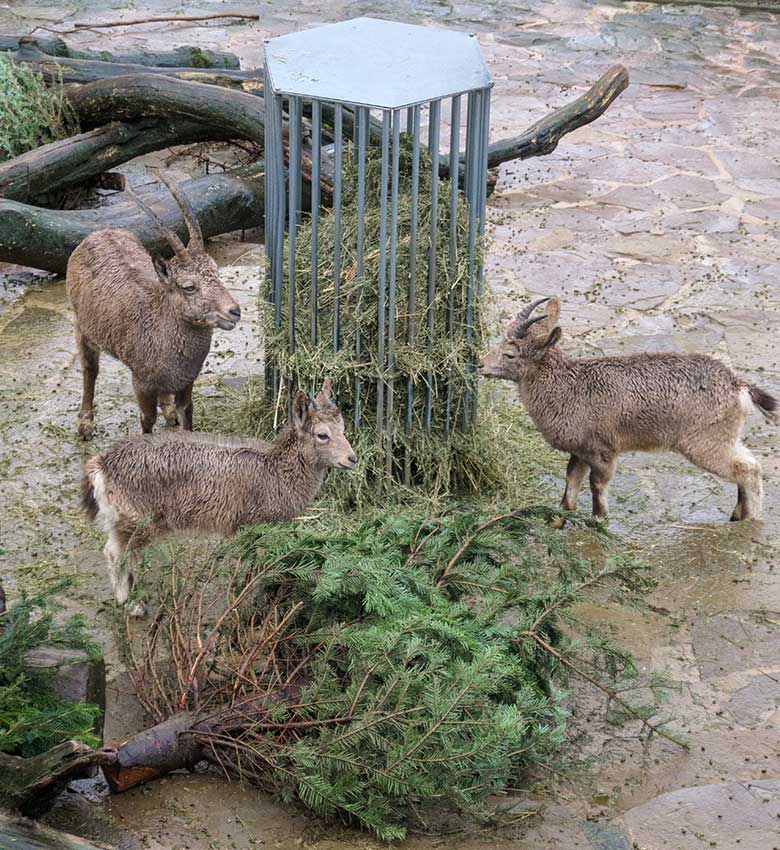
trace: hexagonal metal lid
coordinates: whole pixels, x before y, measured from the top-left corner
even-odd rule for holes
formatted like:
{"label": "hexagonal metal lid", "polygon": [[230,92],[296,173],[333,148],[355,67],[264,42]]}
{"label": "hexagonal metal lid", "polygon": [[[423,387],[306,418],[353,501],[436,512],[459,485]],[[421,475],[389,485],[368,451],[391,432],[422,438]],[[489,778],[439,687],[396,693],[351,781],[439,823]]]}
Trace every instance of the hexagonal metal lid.
{"label": "hexagonal metal lid", "polygon": [[493,83],[475,36],[465,33],[362,17],[282,36],[267,41],[265,50],[267,67],[273,89],[279,93],[379,108],[392,109],[408,106],[485,87]]}

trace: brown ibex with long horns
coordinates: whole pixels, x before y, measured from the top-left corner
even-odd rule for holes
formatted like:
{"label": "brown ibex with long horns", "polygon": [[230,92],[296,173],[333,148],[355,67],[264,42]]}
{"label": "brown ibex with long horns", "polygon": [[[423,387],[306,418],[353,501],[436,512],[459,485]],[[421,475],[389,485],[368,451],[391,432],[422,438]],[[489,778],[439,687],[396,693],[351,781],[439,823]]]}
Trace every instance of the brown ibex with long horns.
{"label": "brown ibex with long horns", "polygon": [[[557,345],[562,333],[558,325],[560,306],[557,298],[543,298],[531,304],[512,322],[502,340],[481,359],[480,369],[483,376],[517,382],[521,400],[532,420],[552,447],[570,453],[562,509],[573,510],[585,475],[589,472],[594,517],[605,518],[608,510],[607,491],[619,454],[628,451],[671,450],[681,453],[695,465],[737,485],[738,499],[731,520],[759,519],[761,515],[762,481],[760,464],[741,442],[742,427],[748,412],[756,408],[773,424],[780,424],[780,401],[736,375],[731,369],[710,356],[694,354],[654,353],[577,359],[567,356]],[[533,310],[547,301],[546,313],[531,318]]]}
{"label": "brown ibex with long horns", "polygon": [[150,433],[156,420],[158,403],[170,425],[178,422],[184,430],[192,430],[192,386],[209,351],[214,327],[231,330],[240,319],[241,309],[219,279],[216,263],[207,255],[200,226],[186,196],[170,179],[162,178],[180,208],[190,233],[186,248],[175,232],[163,224],[153,211],[138,197],[133,198],[159,228],[175,253],[170,260],[150,255],[139,239],[126,229],[97,230],[81,242],[70,257],[67,268],[66,287],[75,315],[75,331],[83,372],[83,391],[78,420],[78,432],[87,440],[94,431],[93,403],[100,353],[104,350],[130,368],[143,432]]}

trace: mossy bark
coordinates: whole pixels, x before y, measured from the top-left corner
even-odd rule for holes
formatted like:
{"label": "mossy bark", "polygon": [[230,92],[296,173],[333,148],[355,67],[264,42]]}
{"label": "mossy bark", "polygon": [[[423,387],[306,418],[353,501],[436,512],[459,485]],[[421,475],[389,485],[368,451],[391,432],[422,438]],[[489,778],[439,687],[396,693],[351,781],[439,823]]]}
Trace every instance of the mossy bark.
{"label": "mossy bark", "polygon": [[[201,47],[185,45],[165,51],[152,51],[147,49],[120,53],[75,49],[71,47],[61,38],[36,38],[32,40],[41,52],[50,56],[74,59],[89,60],[165,68],[204,68],[240,70],[239,58],[230,52],[209,50]],[[29,36],[0,35],[0,51],[15,51],[31,40]]]}
{"label": "mossy bark", "polygon": [[[139,237],[148,250],[166,255],[170,254],[170,246],[153,223],[131,200],[96,209],[67,211],[45,209],[9,200],[0,200],[0,260],[61,274],[65,272],[69,256],[76,246],[95,230],[106,228],[128,229]],[[263,162],[238,172],[211,175],[182,183],[182,188],[190,200],[205,237],[261,225],[263,210]],[[187,232],[179,208],[166,189],[162,188],[146,199],[167,225],[174,228],[185,241]]]}
{"label": "mossy bark", "polygon": [[243,71],[230,68],[196,66],[174,67],[158,67],[132,62],[101,61],[94,59],[78,59],[49,55],[41,50],[34,39],[21,38],[18,50],[8,54],[14,61],[32,65],[49,81],[62,80],[65,84],[78,83],[82,84],[140,72],[155,75],[194,80],[202,80],[240,87],[245,82],[251,81],[262,84],[263,74],[261,70]]}

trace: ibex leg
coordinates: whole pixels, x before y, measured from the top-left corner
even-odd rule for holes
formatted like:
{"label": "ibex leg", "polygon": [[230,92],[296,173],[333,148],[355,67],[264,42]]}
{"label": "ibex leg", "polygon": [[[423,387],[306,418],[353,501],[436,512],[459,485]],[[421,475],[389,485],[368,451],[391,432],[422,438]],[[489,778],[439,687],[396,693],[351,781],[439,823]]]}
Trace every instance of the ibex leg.
{"label": "ibex leg", "polygon": [[157,416],[157,391],[149,391],[141,387],[134,381],[134,389],[140,413],[140,421],[142,432],[148,434],[152,432]]}
{"label": "ibex leg", "polygon": [[[147,535],[128,524],[120,522],[114,524],[109,531],[109,537],[104,551],[106,556],[110,579],[117,603],[123,606],[127,601],[131,590],[134,584],[134,574],[132,568],[132,562],[135,556],[134,552],[146,542]],[[146,615],[146,606],[141,602],[137,602],[129,612],[131,616],[140,617]]]}
{"label": "ibex leg", "polygon": [[131,586],[131,575],[126,561],[127,535],[121,531],[115,525],[110,528],[107,542],[104,550],[109,576],[116,601],[120,605],[124,605],[128,598]]}
{"label": "ibex leg", "polygon": [[176,410],[175,397],[173,393],[165,393],[159,395],[158,400],[159,407],[168,425],[172,427],[177,426],[179,422]]}
{"label": "ibex leg", "polygon": [[183,431],[192,431],[193,410],[192,397],[192,384],[183,390],[177,392],[175,396],[175,403],[178,419]]}
{"label": "ibex leg", "polygon": [[702,448],[683,452],[690,461],[701,468],[737,485],[738,491],[738,500],[731,517],[732,521],[761,518],[763,490],[761,468],[755,457],[739,442],[716,449],[709,443],[702,441]]}
{"label": "ibex leg", "polygon": [[83,439],[90,439],[94,431],[94,395],[96,382],[99,370],[99,362],[100,352],[92,347],[82,336],[78,334],[77,339],[82,369],[83,384],[82,399],[77,422],[78,432]]}
{"label": "ibex leg", "polygon": [[591,468],[590,475],[590,484],[592,496],[592,511],[595,518],[606,519],[608,515],[608,486],[614,474],[617,460],[616,456],[602,458],[588,462]]}
{"label": "ibex leg", "polygon": [[738,501],[732,516],[732,520],[760,519],[762,514],[763,488],[762,475],[760,463],[756,459],[743,445],[737,444],[732,461],[732,471],[738,485]]}
{"label": "ibex leg", "polygon": [[572,454],[567,465],[566,478],[566,484],[561,504],[562,509],[568,511],[575,511],[577,499],[581,489],[584,478],[589,468],[587,463],[577,456]]}

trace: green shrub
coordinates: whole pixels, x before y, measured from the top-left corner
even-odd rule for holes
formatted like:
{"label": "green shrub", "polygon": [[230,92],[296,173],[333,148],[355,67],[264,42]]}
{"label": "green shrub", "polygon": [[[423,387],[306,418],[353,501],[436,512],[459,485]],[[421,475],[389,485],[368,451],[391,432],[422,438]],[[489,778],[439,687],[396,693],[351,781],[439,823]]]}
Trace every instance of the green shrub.
{"label": "green shrub", "polygon": [[91,655],[99,654],[99,648],[87,635],[83,618],[75,615],[60,625],[54,623],[53,616],[42,598],[23,597],[20,601],[11,606],[0,621],[0,751],[25,757],[33,756],[67,740],[79,740],[91,746],[100,745],[94,729],[102,711],[95,705],[58,701],[50,694],[35,687],[25,671],[24,658],[30,650],[43,645],[85,649]]}
{"label": "green shrub", "polygon": [[[213,761],[233,775],[303,804],[320,815],[359,824],[385,840],[404,837],[409,824],[424,822],[431,808],[481,817],[489,814],[488,797],[521,784],[530,767],[553,762],[566,734],[564,702],[565,661],[584,655],[593,676],[625,672],[627,660],[604,643],[591,652],[571,618],[572,605],[597,589],[628,599],[646,588],[637,566],[618,556],[595,562],[584,559],[545,524],[552,511],[532,509],[492,517],[477,510],[454,511],[435,519],[385,514],[348,531],[319,531],[303,523],[251,527],[211,551],[200,546],[189,554],[172,545],[156,551],[163,558],[159,594],[153,593],[154,617],[130,655],[137,692],[150,714],[161,721],[185,709],[207,724],[192,730]],[[608,542],[606,533],[590,520],[572,520],[592,543]]]}
{"label": "green shrub", "polygon": [[0,55],[0,139],[0,161],[7,160],[46,144],[79,132],[78,120],[65,95],[61,79],[47,87],[43,76],[24,64],[20,64]]}

